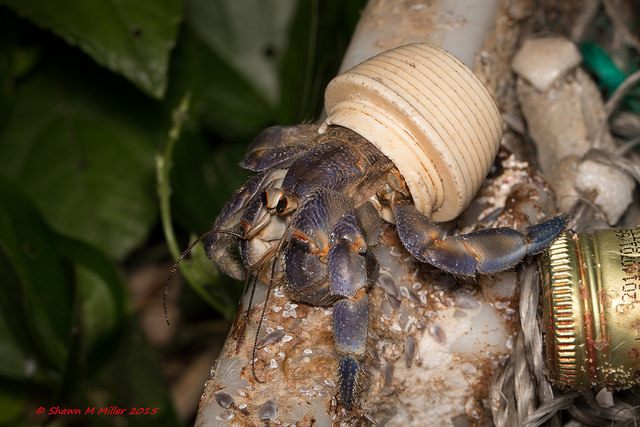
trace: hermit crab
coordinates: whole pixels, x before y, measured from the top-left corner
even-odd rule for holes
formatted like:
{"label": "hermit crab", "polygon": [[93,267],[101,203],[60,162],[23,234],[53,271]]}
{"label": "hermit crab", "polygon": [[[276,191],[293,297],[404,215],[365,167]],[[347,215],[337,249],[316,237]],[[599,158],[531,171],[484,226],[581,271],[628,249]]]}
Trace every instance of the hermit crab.
{"label": "hermit crab", "polygon": [[447,236],[435,223],[455,219],[470,202],[494,161],[501,139],[501,119],[495,103],[478,78],[455,57],[430,44],[411,44],[382,53],[335,78],[327,87],[325,98],[327,117],[323,124],[268,128],[253,141],[240,166],[256,173],[228,200],[205,241],[207,256],[233,278],[259,277],[270,286],[283,285],[293,299],[307,304],[332,307],[333,333],[338,357],[338,398],[345,409],[352,409],[357,399],[358,382],[367,350],[369,311],[368,287],[376,281],[379,267],[373,250],[379,243],[383,220],[394,225],[404,246],[416,259],[456,275],[471,276],[510,269],[527,255],[546,249],[563,230],[568,219],[561,215],[525,229],[523,233],[509,228],[488,229],[468,234]]}

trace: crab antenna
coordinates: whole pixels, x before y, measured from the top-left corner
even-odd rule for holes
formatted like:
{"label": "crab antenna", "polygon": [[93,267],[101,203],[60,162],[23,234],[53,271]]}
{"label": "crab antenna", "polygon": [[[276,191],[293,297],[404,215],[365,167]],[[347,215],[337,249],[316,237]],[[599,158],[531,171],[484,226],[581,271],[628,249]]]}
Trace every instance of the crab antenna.
{"label": "crab antenna", "polygon": [[[245,298],[248,287],[251,286],[251,291],[245,316],[244,321],[236,346],[236,352],[239,349],[249,322],[249,316],[252,306],[256,288],[256,284],[259,279],[260,274],[265,265],[265,264],[272,255],[276,248],[275,247],[271,247],[256,260],[247,270],[247,275],[241,298],[240,298],[238,314],[243,312]],[[253,279],[251,285],[249,281]]]}
{"label": "crab antenna", "polygon": [[[240,303],[240,311],[242,311],[244,304],[244,298],[246,294],[246,290],[249,282],[249,278],[253,273],[253,272],[257,267],[257,270],[255,274],[256,280],[262,270],[264,264],[273,254],[276,248],[272,246],[259,257],[252,265],[248,267],[247,272],[247,277],[241,298]],[[251,309],[253,298],[255,291],[255,281],[253,286],[247,309],[248,312]]]}
{"label": "crab antenna", "polygon": [[[256,275],[250,274],[248,271],[246,277],[245,282],[242,293],[239,303],[238,312],[236,318],[243,313],[244,302],[246,291],[249,286],[252,286],[251,294],[249,300],[249,304],[246,312],[244,316],[244,321],[241,326],[241,329],[239,329],[238,338],[236,344],[236,352],[238,352],[242,343],[248,325],[250,312],[253,298],[255,291],[256,284],[260,270],[259,269]],[[236,324],[234,320],[234,325]]]}
{"label": "crab antenna", "polygon": [[[243,311],[246,292],[249,286],[251,286],[251,291],[242,329],[238,335],[238,339],[236,345],[236,352],[238,351],[243,340],[245,332],[248,326],[250,311],[251,310],[257,282],[261,271],[262,270],[263,260],[259,260],[251,266],[248,269],[243,290],[239,303],[238,313],[241,314]],[[257,270],[254,275],[254,269],[258,262],[260,263]]]}
{"label": "crab antenna", "polygon": [[205,238],[213,234],[225,234],[240,238],[244,238],[243,234],[227,230],[218,230],[214,229],[206,232],[200,236],[193,242],[189,246],[181,255],[173,265],[164,286],[162,302],[163,300],[163,307],[165,322],[174,332],[176,330],[170,322],[168,315],[167,302],[168,293],[171,281],[176,272],[178,266],[182,261],[192,250],[197,244]]}
{"label": "crab antenna", "polygon": [[265,313],[271,290],[273,286],[273,277],[275,273],[275,268],[276,262],[274,260],[269,278],[269,282],[266,295],[261,314],[258,324],[254,341],[252,352],[251,365],[252,369],[252,373],[255,380],[260,383],[265,383],[265,381],[260,380],[257,376],[255,370],[255,357],[260,329],[264,318]]}

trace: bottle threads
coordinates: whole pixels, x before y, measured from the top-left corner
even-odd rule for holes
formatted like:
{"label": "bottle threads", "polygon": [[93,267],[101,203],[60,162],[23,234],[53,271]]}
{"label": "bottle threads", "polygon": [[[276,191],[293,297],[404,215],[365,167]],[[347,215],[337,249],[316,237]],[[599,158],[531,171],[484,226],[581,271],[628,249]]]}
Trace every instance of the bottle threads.
{"label": "bottle threads", "polygon": [[542,320],[545,339],[547,368],[550,379],[555,386],[564,390],[581,390],[597,385],[613,390],[629,388],[640,384],[640,229],[608,229],[587,233],[565,232],[539,260],[542,286]]}

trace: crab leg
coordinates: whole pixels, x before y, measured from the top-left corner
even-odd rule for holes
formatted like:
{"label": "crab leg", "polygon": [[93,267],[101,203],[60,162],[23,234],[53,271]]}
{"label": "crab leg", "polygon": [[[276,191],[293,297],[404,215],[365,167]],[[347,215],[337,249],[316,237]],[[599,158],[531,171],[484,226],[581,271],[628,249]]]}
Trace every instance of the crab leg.
{"label": "crab leg", "polygon": [[315,143],[315,138],[318,134],[318,125],[299,125],[295,126],[273,126],[262,131],[249,146],[247,153],[239,165],[246,169],[256,172],[267,170],[274,167],[281,167],[288,164]]}
{"label": "crab leg", "polygon": [[356,210],[350,209],[334,225],[331,235],[331,245],[328,255],[329,284],[331,296],[342,298],[333,305],[333,327],[336,350],[341,357],[338,368],[338,389],[341,402],[347,410],[353,407],[360,376],[362,372],[361,362],[365,355],[368,334],[369,300],[366,292],[369,276],[376,273],[370,270],[377,269],[377,264],[372,268],[368,255],[366,239],[356,215]]}
{"label": "crab leg", "polygon": [[396,216],[398,233],[405,247],[416,259],[433,265],[443,270],[456,274],[469,275],[492,273],[511,268],[529,254],[535,254],[543,250],[558,237],[565,227],[568,217],[562,214],[540,224],[527,227],[523,233],[509,228],[487,229],[472,233],[445,237],[442,231],[412,205],[404,204],[397,204],[392,207]]}

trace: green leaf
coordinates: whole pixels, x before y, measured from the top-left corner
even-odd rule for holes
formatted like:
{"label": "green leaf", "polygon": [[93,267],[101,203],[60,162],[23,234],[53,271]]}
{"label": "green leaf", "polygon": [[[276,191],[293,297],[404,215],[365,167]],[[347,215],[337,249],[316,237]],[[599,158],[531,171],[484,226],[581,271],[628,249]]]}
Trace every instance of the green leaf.
{"label": "green leaf", "polygon": [[232,320],[237,310],[237,304],[242,292],[243,284],[222,274],[211,260],[207,257],[202,244],[199,244],[192,249],[190,258],[182,261],[181,265],[181,270],[186,278],[194,289],[201,295],[205,292],[209,297],[205,300],[222,315],[226,319],[230,321]]}
{"label": "green leaf", "polygon": [[24,395],[8,388],[9,387],[0,387],[0,425],[12,425],[14,426],[21,425],[20,421],[20,417],[25,410],[26,406],[26,399]]}
{"label": "green leaf", "polygon": [[72,45],[77,45],[100,64],[126,77],[146,93],[157,99],[163,97],[167,84],[167,71],[170,52],[174,45],[182,15],[183,4],[182,0],[96,0],[87,1],[67,0],[48,1],[33,0],[0,0],[0,4],[7,5],[19,14],[45,28],[49,29]]}
{"label": "green leaf", "polygon": [[[114,332],[118,330],[125,321],[131,310],[126,285],[110,261],[99,251],[79,241],[59,236],[58,242],[61,252],[73,262],[78,307],[80,316],[80,332],[82,336],[82,349],[83,357],[92,356],[100,352],[104,352],[103,344],[110,341]],[[89,357],[95,362],[97,358]]]}
{"label": "green leaf", "polygon": [[187,25],[182,32],[172,61],[171,80],[167,98],[174,100],[175,105],[187,92],[192,96],[190,112],[196,122],[203,123],[206,129],[223,136],[249,139],[263,128],[273,122],[274,116],[272,108],[266,100],[252,84],[236,71],[215,52],[194,34]]}
{"label": "green leaf", "polygon": [[86,67],[63,56],[59,60],[70,62],[69,66],[44,67],[19,86],[4,131],[0,135],[0,170],[20,184],[55,230],[97,246],[113,257],[122,258],[145,239],[157,216],[153,187],[153,156],[155,143],[163,133],[162,118],[157,108],[142,96],[127,90],[109,74],[90,66]]}
{"label": "green leaf", "polygon": [[324,103],[324,91],[327,84],[337,73],[352,33],[366,4],[366,0],[334,1],[311,0],[300,2],[288,36],[288,44],[280,65],[280,78],[282,82],[281,101],[278,107],[277,124],[295,124],[316,120],[320,116]]}
{"label": "green leaf", "polygon": [[69,279],[69,265],[58,251],[55,234],[48,229],[35,209],[24,196],[15,190],[15,186],[7,180],[0,179],[0,246],[10,260],[19,280],[19,287],[14,283],[10,283],[11,287],[2,286],[2,307],[11,328],[30,339],[28,353],[36,352],[41,362],[56,371],[63,371],[68,355],[67,341],[71,327],[71,312],[73,292],[72,285]]}
{"label": "green leaf", "polygon": [[[15,187],[10,181],[0,178],[0,269],[3,279],[0,289],[0,357],[3,362],[0,366],[0,375],[16,380],[29,380],[40,366],[34,366],[35,360],[44,361],[57,373],[57,379],[66,370],[69,351],[82,352],[74,358],[85,361],[88,355],[100,352],[108,354],[102,346],[121,326],[129,314],[130,308],[125,284],[109,260],[97,250],[81,242],[60,236],[49,229],[31,203]],[[82,346],[72,347],[72,336],[80,334]],[[91,357],[92,365],[98,365],[97,358]],[[57,381],[55,375],[48,375],[49,380]],[[77,372],[77,367],[70,368]]]}
{"label": "green leaf", "polygon": [[[95,387],[90,375],[109,365],[113,357],[123,357],[114,352],[114,343],[120,342],[128,333],[123,326],[130,321],[130,307],[125,285],[112,264],[102,253],[84,243],[61,236],[48,228],[33,205],[16,187],[14,183],[0,177],[0,272],[3,278],[0,288],[0,358],[0,405],[20,406],[17,386],[38,384],[38,396],[46,396],[51,402],[70,402],[85,394],[85,387]],[[1,392],[8,387],[14,390],[15,400],[5,399]],[[146,372],[148,361],[137,368]],[[16,413],[7,411],[2,414],[15,417]]]}
{"label": "green leaf", "polygon": [[292,18],[298,4],[298,0],[187,0],[185,15],[189,25],[202,41],[212,50],[256,88],[271,105],[276,105],[280,94],[280,85],[277,64],[286,46],[288,32]]}
{"label": "green leaf", "polygon": [[624,72],[620,70],[613,60],[605,51],[602,47],[594,42],[580,44],[580,49],[583,59],[585,68],[592,71],[597,77],[600,87],[604,89],[607,93],[611,93],[624,81],[627,76]]}
{"label": "green leaf", "polygon": [[172,162],[171,185],[174,190],[172,194],[172,209],[176,221],[186,230],[193,230],[198,233],[205,233],[211,226],[215,218],[221,210],[224,204],[235,191],[240,188],[251,175],[249,171],[244,170],[238,165],[244,156],[246,149],[246,144],[220,144],[212,149],[205,139],[201,134],[185,131],[175,147]]}
{"label": "green leaf", "polygon": [[[0,376],[16,380],[23,380],[26,375],[26,369],[29,363],[27,354],[16,337],[15,332],[10,326],[6,318],[5,310],[0,307],[0,338],[0,359],[2,362],[0,365]],[[5,258],[0,251],[0,272],[2,272],[5,278],[10,271],[4,263]],[[12,279],[8,284],[17,285]],[[0,417],[3,415],[0,410]],[[0,399],[2,398],[0,392]]]}
{"label": "green leaf", "polygon": [[147,408],[151,411],[156,408],[155,414],[122,417],[117,421],[122,421],[122,425],[133,426],[175,426],[179,425],[178,419],[169,394],[169,386],[164,382],[156,356],[150,347],[138,324],[132,319],[124,326],[123,331],[113,349],[113,356],[97,375],[94,384],[99,385],[100,389],[94,389],[88,393],[92,403],[96,408],[96,414],[99,406],[108,407],[116,404],[121,408]]}

